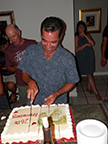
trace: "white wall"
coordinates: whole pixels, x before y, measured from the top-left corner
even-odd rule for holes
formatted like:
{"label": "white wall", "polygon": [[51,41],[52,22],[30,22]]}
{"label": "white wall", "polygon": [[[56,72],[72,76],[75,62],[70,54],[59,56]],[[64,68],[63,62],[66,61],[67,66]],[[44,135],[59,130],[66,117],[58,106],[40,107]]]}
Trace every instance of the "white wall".
{"label": "white wall", "polygon": [[[22,37],[32,39],[36,39],[34,40],[40,41],[40,25],[44,18],[45,18],[49,16],[56,16],[60,18],[66,23],[67,27],[65,36],[62,45],[70,51],[74,53],[74,29],[73,6],[73,0],[0,0],[0,11],[7,11],[14,10],[15,20],[16,23],[22,31]],[[76,95],[76,90],[74,89],[71,94],[72,95]]]}
{"label": "white wall", "polygon": [[95,62],[96,70],[95,74],[105,74],[107,73],[108,75],[108,63],[103,69],[100,64],[101,54],[101,50],[102,34],[103,30],[107,23],[107,10],[108,0],[74,0],[74,2],[75,8],[74,6],[75,14],[75,29],[77,24],[77,23],[79,20],[79,9],[85,9],[94,8],[98,8],[102,7],[102,29],[101,33],[99,33],[91,34],[91,35],[95,41],[96,43],[94,47],[95,54],[95,58],[96,64]]}
{"label": "white wall", "polygon": [[69,1],[63,0],[0,0],[0,11],[6,11],[13,10],[15,15],[15,21],[22,31],[22,35],[23,37],[37,39],[35,40],[40,41],[40,25],[44,18],[45,18],[48,16],[56,16],[61,18],[67,25],[66,35],[63,42],[63,45],[72,52],[74,51],[74,41],[73,36],[74,32],[73,25],[73,0],[67,0]]}

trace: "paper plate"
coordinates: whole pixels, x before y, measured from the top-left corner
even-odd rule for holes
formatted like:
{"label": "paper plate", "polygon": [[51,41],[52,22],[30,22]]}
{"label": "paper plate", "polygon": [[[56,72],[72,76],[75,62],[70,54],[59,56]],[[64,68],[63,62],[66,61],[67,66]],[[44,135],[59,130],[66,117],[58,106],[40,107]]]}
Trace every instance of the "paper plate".
{"label": "paper plate", "polygon": [[77,137],[77,141],[78,139],[79,144],[90,142],[90,143],[92,142],[96,142],[94,143],[98,142],[99,143],[97,144],[101,144],[99,142],[102,144],[106,144],[107,138],[107,127],[101,122],[97,120],[91,119],[86,119],[88,120],[84,120],[78,123],[76,127]]}
{"label": "paper plate", "polygon": [[103,135],[107,132],[107,129],[105,125],[101,122],[96,120],[90,119],[86,120],[84,120],[78,123],[77,128],[79,132],[83,135],[87,136],[88,137],[99,137]]}

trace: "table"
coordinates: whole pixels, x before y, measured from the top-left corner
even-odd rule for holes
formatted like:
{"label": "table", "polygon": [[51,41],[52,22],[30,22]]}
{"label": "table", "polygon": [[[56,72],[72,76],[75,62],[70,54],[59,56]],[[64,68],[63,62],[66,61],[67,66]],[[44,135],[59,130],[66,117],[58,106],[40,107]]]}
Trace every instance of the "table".
{"label": "table", "polygon": [[[79,122],[85,119],[94,119],[98,120],[102,122],[108,127],[108,119],[107,115],[106,115],[104,110],[101,104],[93,104],[89,105],[70,105],[70,106],[72,109],[72,111],[74,118],[75,125]],[[70,142],[73,144],[77,144],[77,142]]]}
{"label": "table", "polygon": [[[108,120],[107,116],[106,116],[104,111],[102,105],[97,104],[94,104],[90,105],[70,105],[70,107],[71,107],[74,119],[75,125],[79,122],[85,119],[94,119],[98,120],[102,122],[108,127]],[[6,120],[8,117],[11,111],[12,110],[0,110],[0,134],[3,130],[3,128],[6,122]],[[1,122],[1,118],[2,116],[6,116],[6,119],[2,121]],[[77,144],[77,142],[67,142],[67,144]]]}

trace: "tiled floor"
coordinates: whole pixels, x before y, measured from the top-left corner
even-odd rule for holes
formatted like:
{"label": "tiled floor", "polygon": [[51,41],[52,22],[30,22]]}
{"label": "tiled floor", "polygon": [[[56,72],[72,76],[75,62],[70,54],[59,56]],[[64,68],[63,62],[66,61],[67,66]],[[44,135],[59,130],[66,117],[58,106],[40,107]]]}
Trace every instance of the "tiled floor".
{"label": "tiled floor", "polygon": [[[100,95],[102,98],[102,100],[97,100],[94,93],[94,95],[89,94],[86,90],[87,88],[87,77],[83,77],[81,82],[78,84],[77,88],[78,96],[76,97],[72,97],[69,99],[69,103],[75,105],[84,104],[88,104],[86,105],[91,104],[101,104],[104,110],[108,117],[108,102],[104,102],[104,99],[106,91],[106,87],[108,76],[108,75],[105,75],[101,76],[94,76],[94,79],[96,86],[97,89],[100,94]],[[15,102],[14,104],[11,104],[11,108],[13,108],[17,106],[21,106],[17,103],[19,102]]]}
{"label": "tiled floor", "polygon": [[96,87],[102,99],[103,100],[97,100],[94,93],[93,95],[91,94],[90,94],[86,91],[87,87],[87,77],[83,77],[81,82],[78,84],[77,89],[78,96],[76,97],[72,97],[69,99],[69,103],[74,105],[85,104],[89,105],[90,104],[101,104],[101,106],[102,106],[104,110],[108,117],[108,102],[104,102],[104,98],[105,96],[107,83],[108,75],[104,75],[102,76],[94,76],[94,80],[96,85]]}

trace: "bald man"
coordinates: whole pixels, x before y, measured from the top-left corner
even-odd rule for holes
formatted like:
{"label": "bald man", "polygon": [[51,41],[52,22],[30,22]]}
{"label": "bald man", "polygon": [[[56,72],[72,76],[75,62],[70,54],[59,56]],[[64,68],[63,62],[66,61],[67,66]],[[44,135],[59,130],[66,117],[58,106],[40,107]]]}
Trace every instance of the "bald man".
{"label": "bald man", "polygon": [[6,50],[5,53],[6,62],[6,66],[7,70],[11,73],[15,72],[16,82],[18,86],[19,94],[19,101],[21,105],[26,105],[27,101],[27,93],[26,91],[28,87],[22,80],[22,71],[17,68],[18,65],[21,60],[21,59],[24,54],[26,48],[30,45],[36,44],[38,43],[34,40],[32,40],[26,39],[21,37],[21,30],[17,27],[19,26],[11,24],[7,26],[5,30],[6,34],[7,35],[9,39],[11,44],[10,45]]}

